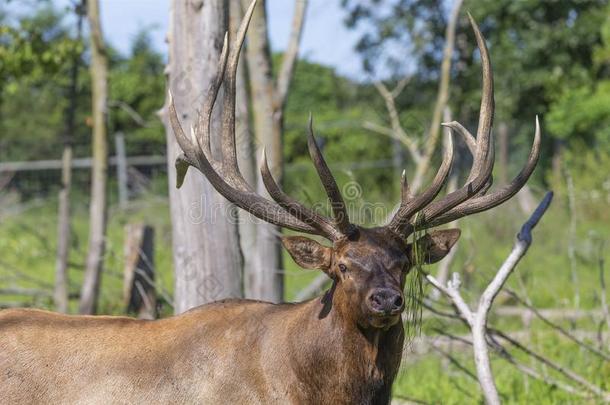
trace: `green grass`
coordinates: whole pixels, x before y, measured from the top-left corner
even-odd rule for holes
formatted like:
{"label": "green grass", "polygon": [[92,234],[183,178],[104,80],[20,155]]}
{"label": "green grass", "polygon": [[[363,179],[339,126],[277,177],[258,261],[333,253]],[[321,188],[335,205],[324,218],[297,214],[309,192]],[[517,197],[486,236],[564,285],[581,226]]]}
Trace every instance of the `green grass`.
{"label": "green grass", "polygon": [[[47,295],[36,297],[10,296],[3,295],[0,301],[53,309],[52,300],[50,295],[54,281],[57,219],[57,202],[51,199],[43,202],[31,202],[26,210],[18,215],[8,215],[0,216],[0,288],[15,287],[38,289],[44,291]],[[99,307],[99,313],[121,314],[124,310],[122,306],[123,248],[124,230],[125,224],[142,222],[152,225],[155,230],[155,254],[156,282],[171,293],[173,289],[173,277],[171,269],[171,232],[169,222],[167,202],[154,198],[147,201],[134,202],[133,207],[123,212],[113,207],[109,212],[106,249]],[[88,217],[87,207],[78,203],[73,205],[73,213],[71,221],[72,237],[69,261],[69,289],[71,295],[76,296],[79,292],[83,274],[88,238]],[[78,301],[73,298],[70,302],[70,309],[75,313]],[[171,314],[171,307],[163,311]]]}
{"label": "green grass", "polygon": [[[577,219],[576,266],[577,283],[573,281],[568,253],[568,218],[565,202],[559,196],[533,233],[533,245],[508,282],[508,286],[530,299],[539,308],[575,308],[575,291],[579,291],[581,309],[600,309],[599,264],[600,251],[608,262],[608,252],[599,249],[601,241],[610,241],[608,214],[603,206],[589,212],[580,212]],[[50,199],[42,202],[28,203],[29,208],[18,214],[0,213],[0,288],[15,287],[40,289],[47,293],[39,297],[1,296],[0,301],[52,309],[51,293],[54,278],[56,229],[56,201]],[[101,289],[100,313],[123,314],[122,295],[123,242],[124,227],[127,223],[146,222],[155,228],[155,266],[158,283],[171,294],[173,289],[171,250],[171,233],[167,201],[151,196],[134,202],[126,212],[111,207],[109,215],[107,251]],[[463,231],[453,269],[462,273],[463,285],[462,292],[468,302],[474,301],[510,251],[516,233],[525,218],[514,204],[508,204],[495,210],[462,221],[459,226]],[[411,356],[406,359],[394,388],[395,395],[420,399],[427,402],[447,404],[483,403],[477,383],[454,365],[434,352],[423,356]],[[531,323],[531,340],[528,345],[545,356],[570,368],[598,386],[610,391],[610,365],[555,334],[538,320]],[[494,356],[493,367],[499,390],[506,403],[566,404],[575,403],[596,403],[595,399],[587,400],[568,395],[561,390],[522,375],[504,360]],[[72,221],[73,237],[70,259],[70,292],[79,293],[87,244],[87,208],[80,200],[75,202]],[[288,257],[286,261],[285,295],[291,301],[299,291],[319,274],[315,271],[299,269]],[[434,335],[434,327],[456,334],[466,334],[464,326],[437,318],[423,320],[421,334]],[[497,318],[492,311],[491,324],[505,331],[523,330],[522,320],[516,318]],[[601,326],[587,318],[573,323],[560,322],[565,328],[595,331]],[[451,353],[467,369],[475,373],[470,350]],[[513,354],[541,372],[561,381],[567,381],[551,370],[532,363],[512,349]],[[496,305],[516,305],[509,296],[499,295]],[[166,305],[162,314],[170,314],[173,310]],[[71,308],[75,313],[77,301],[71,300]],[[435,267],[426,269],[434,274]]]}

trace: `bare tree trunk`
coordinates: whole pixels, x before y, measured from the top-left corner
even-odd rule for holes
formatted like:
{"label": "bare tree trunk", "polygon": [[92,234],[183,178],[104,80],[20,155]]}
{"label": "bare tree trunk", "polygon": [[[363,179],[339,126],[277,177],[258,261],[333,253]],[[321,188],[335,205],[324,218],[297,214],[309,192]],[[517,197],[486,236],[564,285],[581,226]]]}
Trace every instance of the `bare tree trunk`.
{"label": "bare tree trunk", "polygon": [[121,132],[115,133],[115,145],[116,167],[117,179],[118,187],[119,207],[123,210],[127,208],[128,200],[128,171],[125,141],[125,135]]}
{"label": "bare tree trunk", "polygon": [[508,128],[505,122],[499,122],[498,127],[497,134],[498,132],[499,157],[499,179],[501,184],[505,184],[508,183],[508,171],[509,151],[509,147]]}
{"label": "bare tree trunk", "polygon": [[[68,286],[68,261],[71,236],[70,231],[70,206],[71,176],[73,151],[72,146],[75,129],[75,116],[77,105],[78,87],[78,77],[81,54],[74,56],[70,72],[69,103],[66,113],[66,132],[64,136],[64,149],[62,155],[62,183],[58,198],[58,231],[56,262],[56,272],[54,292],[54,302],[56,311],[64,313],[68,312],[69,297]],[[77,15],[77,30],[76,39],[79,43],[82,38],[82,29],[84,6],[84,0],[75,6],[75,11]]]}
{"label": "bare tree trunk", "polygon": [[58,227],[57,229],[58,235],[56,261],[56,269],[54,293],[54,302],[56,311],[64,313],[68,313],[68,267],[69,249],[71,236],[70,227],[70,200],[71,180],[72,146],[70,142],[65,143],[62,158],[62,185],[59,193],[58,206]]}
{"label": "bare tree trunk", "polygon": [[[254,148],[253,135],[250,125],[250,115],[248,110],[249,100],[249,94],[247,88],[246,70],[243,63],[243,58],[241,58],[238,67],[236,89],[236,143],[238,162],[239,167],[246,181],[253,186],[257,183],[256,168],[256,159],[254,155]],[[239,210],[239,237],[241,250],[243,254],[243,287],[246,292],[250,290],[250,282],[249,277],[256,273],[257,264],[256,245],[257,219],[244,210]],[[243,16],[241,3],[233,0],[230,4],[230,18],[231,36],[234,37]]]}
{"label": "bare tree trunk", "polygon": [[[235,218],[237,209],[217,193],[206,179],[198,171],[190,170],[181,189],[176,189],[176,173],[174,162],[181,151],[167,119],[167,99],[163,117],[166,124],[170,206],[172,229],[173,260],[175,275],[175,313],[181,313],[193,307],[222,298],[242,297],[242,282],[241,277],[242,261]],[[228,28],[228,3],[221,0],[172,0],[170,13],[169,50],[168,82],[178,111],[182,111],[181,120],[188,129],[198,117],[197,109],[201,107],[220,56],[224,35]],[[212,124],[212,133],[219,133],[219,117],[222,101],[218,101]],[[220,142],[212,142],[213,154],[218,155]]]}
{"label": "bare tree trunk", "polygon": [[392,139],[392,164],[394,171],[395,178],[399,181],[401,179],[402,173],[405,168],[404,158],[403,153],[403,144],[397,139]]}
{"label": "bare tree trunk", "polygon": [[[283,174],[283,163],[282,158],[283,112],[296,61],[307,4],[307,0],[296,0],[291,35],[279,72],[278,81],[274,82],[272,74],[272,62],[267,30],[266,4],[264,0],[256,8],[250,26],[248,37],[247,58],[253,108],[256,142],[257,164],[261,164],[262,149],[265,148],[270,169],[277,182],[281,185]],[[246,297],[277,302],[283,301],[283,275],[281,271],[281,247],[279,241],[280,230],[276,226],[266,223],[261,223],[256,226],[256,264],[253,273],[246,275],[247,282]],[[267,195],[267,191],[259,177],[255,188],[260,195]],[[249,0],[243,0],[243,4],[249,3]]]}
{"label": "bare tree trunk", "polygon": [[104,257],[106,224],[106,208],[107,156],[108,152],[106,128],[108,63],[103,38],[98,0],[89,0],[87,10],[91,34],[91,62],[90,67],[92,83],[93,152],[90,215],[89,244],[80,302],[79,312],[83,314],[92,314],[96,312]]}
{"label": "bare tree trunk", "polygon": [[[253,120],[256,139],[256,146],[257,166],[259,166],[263,148],[265,147],[270,168],[276,180],[281,184],[282,178],[282,143],[280,122],[274,117],[276,113],[274,103],[274,87],[272,74],[271,57],[268,40],[265,2],[260,2],[255,11],[250,26],[248,36],[247,57],[252,99]],[[266,223],[258,223],[256,227],[256,250],[245,254],[256,254],[256,264],[253,273],[247,275],[246,296],[250,298],[268,300],[274,302],[280,302],[283,298],[283,277],[279,270],[281,266],[281,249],[278,242],[279,228],[274,225]],[[262,195],[269,196],[259,176],[258,180],[256,186],[257,192]]]}
{"label": "bare tree trunk", "polygon": [[579,281],[576,257],[576,245],[577,237],[576,233],[577,229],[577,220],[576,216],[577,214],[575,193],[574,186],[574,182],[570,172],[566,167],[565,172],[565,176],[567,184],[568,204],[569,214],[568,243],[567,253],[570,263],[571,280],[574,291],[574,305],[577,310],[580,305],[580,292]]}
{"label": "bare tree trunk", "polygon": [[563,140],[559,139],[553,139],[553,152],[551,165],[553,177],[556,179],[562,179],[563,156],[564,144]]}
{"label": "bare tree trunk", "polygon": [[[254,13],[248,35],[247,58],[252,98],[253,121],[256,137],[256,146],[257,166],[259,166],[263,148],[265,148],[271,171],[280,185],[282,181],[282,154],[281,123],[275,116],[274,86],[272,74],[271,57],[268,41],[265,2],[260,3]],[[268,300],[274,302],[280,302],[283,297],[283,278],[279,270],[281,266],[281,250],[278,242],[279,228],[274,225],[260,222],[257,226],[256,243],[256,266],[253,274],[248,275],[248,279],[246,295],[251,298]],[[256,187],[258,193],[265,196],[269,196],[262,182],[259,177]]]}

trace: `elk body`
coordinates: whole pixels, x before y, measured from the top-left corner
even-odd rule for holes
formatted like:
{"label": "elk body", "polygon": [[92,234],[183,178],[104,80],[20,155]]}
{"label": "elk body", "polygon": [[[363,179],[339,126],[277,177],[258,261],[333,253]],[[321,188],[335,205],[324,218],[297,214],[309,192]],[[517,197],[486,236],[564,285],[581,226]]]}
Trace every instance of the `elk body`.
{"label": "elk body", "polygon": [[[332,287],[320,298],[297,304],[274,304],[245,300],[226,300],[206,305],[167,319],[152,321],[100,316],[66,316],[38,310],[8,310],[0,313],[0,397],[3,403],[200,403],[389,404],[391,387],[400,365],[404,338],[401,315],[405,307],[405,277],[417,260],[432,263],[444,257],[459,237],[458,229],[431,231],[416,241],[417,248],[406,241],[416,228],[426,229],[495,207],[513,196],[527,182],[539,157],[540,133],[537,121],[533,146],[526,165],[512,182],[488,194],[491,185],[494,156],[491,131],[494,108],[492,71],[485,42],[476,24],[471,20],[481,56],[483,75],[481,108],[476,138],[457,122],[443,124],[462,137],[473,156],[472,168],[464,186],[438,199],[436,198],[448,178],[453,158],[452,142],[448,142],[441,165],[429,188],[413,197],[403,175],[401,204],[386,226],[366,229],[351,223],[339,189],[316,144],[310,119],[308,145],[310,154],[331,203],[333,218],[325,217],[284,194],[274,180],[264,159],[260,173],[273,202],[259,195],[244,180],[237,165],[235,146],[235,80],[238,57],[255,3],[251,3],[230,50],[226,36],[216,78],[212,83],[197,126],[185,135],[170,96],[169,115],[176,137],[184,153],[177,161],[179,186],[190,165],[200,170],[222,196],[261,219],[289,229],[327,238],[329,246],[302,236],[283,237],[283,245],[301,267],[323,271],[333,280]],[[224,82],[221,143],[222,159],[212,159],[210,151],[210,119],[219,89]]]}

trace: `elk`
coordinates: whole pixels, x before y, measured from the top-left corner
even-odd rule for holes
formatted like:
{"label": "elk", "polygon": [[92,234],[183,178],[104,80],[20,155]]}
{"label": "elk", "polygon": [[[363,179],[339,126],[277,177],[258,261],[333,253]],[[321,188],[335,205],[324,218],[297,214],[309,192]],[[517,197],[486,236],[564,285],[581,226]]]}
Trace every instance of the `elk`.
{"label": "elk", "polygon": [[[264,158],[261,170],[262,178],[272,200],[257,194],[242,176],[237,164],[235,138],[236,67],[255,2],[248,9],[231,48],[226,35],[220,61],[197,125],[187,135],[182,128],[170,93],[169,118],[183,154],[177,161],[179,185],[190,165],[202,172],[220,194],[252,215],[281,227],[328,239],[328,246],[303,236],[284,236],[281,243],[300,267],[322,270],[333,281],[330,289],[320,297],[301,303],[278,304],[238,299],[225,300],[204,305],[170,318],[151,321],[105,316],[68,316],[37,310],[8,310],[0,313],[0,397],[6,403],[137,403],[386,404],[390,402],[391,388],[401,361],[405,334],[401,317],[405,307],[405,279],[422,251],[424,263],[435,263],[447,254],[460,235],[459,229],[432,230],[410,244],[407,240],[418,229],[427,229],[492,208],[511,198],[526,182],[537,164],[540,146],[540,131],[538,121],[529,158],[519,174],[507,185],[488,194],[491,185],[494,153],[491,133],[494,109],[492,70],[486,44],[474,20],[470,17],[482,63],[482,97],[476,138],[457,122],[444,124],[464,139],[473,157],[472,169],[463,187],[436,199],[449,175],[454,153],[451,141],[446,145],[441,165],[427,190],[412,196],[404,174],[400,205],[387,225],[368,229],[352,223],[336,182],[315,141],[310,118],[308,136],[309,153],[331,204],[332,217],[326,217],[285,194],[274,180]],[[219,90],[224,82],[220,159],[213,159],[210,150],[210,120]]]}

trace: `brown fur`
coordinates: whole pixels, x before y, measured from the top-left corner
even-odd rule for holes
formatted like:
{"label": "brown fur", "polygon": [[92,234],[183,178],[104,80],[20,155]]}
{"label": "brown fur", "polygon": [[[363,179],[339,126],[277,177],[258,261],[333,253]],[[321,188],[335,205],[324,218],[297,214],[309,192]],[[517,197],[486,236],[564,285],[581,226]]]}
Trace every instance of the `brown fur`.
{"label": "brown fur", "polygon": [[[396,237],[375,229],[361,229],[353,240],[340,240],[331,248],[316,244],[291,250],[291,254],[313,254],[334,280],[333,288],[320,298],[297,304],[275,304],[245,300],[227,300],[201,306],[183,314],[162,320],[149,321],[120,317],[96,316],[70,316],[30,309],[0,311],[0,397],[3,403],[36,403],[55,404],[78,403],[144,403],[333,404],[389,404],[392,383],[400,365],[404,336],[400,316],[375,316],[364,303],[371,288],[386,287],[402,291],[406,274],[410,267],[409,248]],[[454,234],[452,241],[442,240],[450,248],[457,239]],[[347,272],[340,271],[339,263],[347,265]]]}

